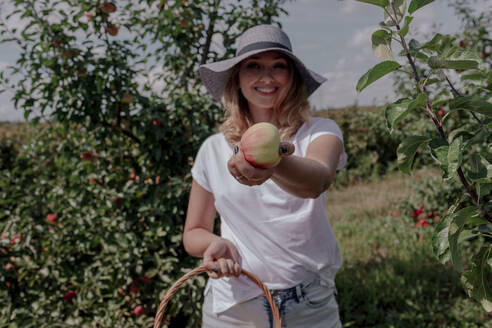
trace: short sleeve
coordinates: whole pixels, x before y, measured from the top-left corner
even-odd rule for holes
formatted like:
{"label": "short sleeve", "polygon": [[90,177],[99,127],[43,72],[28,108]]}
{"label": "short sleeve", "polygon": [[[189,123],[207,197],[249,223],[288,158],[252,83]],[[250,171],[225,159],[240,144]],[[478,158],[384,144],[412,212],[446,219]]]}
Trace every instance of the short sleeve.
{"label": "short sleeve", "polygon": [[340,170],[346,165],[347,161],[347,155],[345,150],[343,134],[341,130],[335,121],[330,119],[324,118],[317,118],[317,120],[313,121],[310,130],[310,142],[322,135],[329,134],[333,135],[337,137],[341,140],[343,148],[339,160],[336,170]]}
{"label": "short sleeve", "polygon": [[193,168],[192,166],[191,172],[193,179],[197,181],[203,188],[210,192],[212,192],[209,180],[209,176],[206,164],[211,162],[206,159],[210,154],[209,147],[210,149],[210,139],[206,139],[201,145],[194,161]]}

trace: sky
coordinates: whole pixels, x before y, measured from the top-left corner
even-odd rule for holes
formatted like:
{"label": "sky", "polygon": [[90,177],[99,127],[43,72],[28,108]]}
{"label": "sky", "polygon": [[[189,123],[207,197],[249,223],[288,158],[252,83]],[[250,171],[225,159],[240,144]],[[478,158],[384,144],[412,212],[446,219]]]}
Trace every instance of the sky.
{"label": "sky", "polygon": [[[283,29],[290,37],[294,53],[312,70],[324,76],[327,80],[310,98],[311,107],[318,109],[338,108],[355,105],[381,105],[394,101],[393,81],[390,75],[378,80],[358,94],[355,87],[359,78],[379,61],[372,52],[371,34],[378,29],[379,22],[383,20],[383,13],[379,7],[351,0],[295,0],[286,2],[285,7],[289,15],[282,15],[280,19]],[[437,0],[415,12],[408,37],[426,41],[426,37],[437,30],[443,34],[451,34],[460,30],[461,24],[448,4],[449,0]],[[24,121],[23,112],[14,109],[11,92],[0,94],[0,121]],[[15,62],[19,56],[19,51],[13,44],[0,44],[0,70]],[[470,4],[477,10],[492,10],[492,0],[470,0]],[[404,60],[396,58],[401,62]]]}
{"label": "sky", "polygon": [[[390,74],[375,82],[358,94],[355,89],[358,79],[379,61],[372,52],[371,34],[378,29],[378,23],[384,20],[381,8],[353,0],[298,0],[294,2],[289,2],[286,7],[290,14],[282,19],[283,28],[290,37],[295,52],[305,63],[309,68],[329,79],[310,98],[311,105],[319,109],[344,107],[356,104],[363,105],[381,105],[394,101],[393,80]],[[413,13],[414,18],[407,39],[414,38],[418,40],[428,40],[426,36],[433,34],[438,30],[442,34],[452,34],[460,31],[461,23],[455,15],[453,8],[449,7],[449,0],[437,0]],[[492,10],[492,0],[468,0],[475,10]],[[400,63],[404,60],[395,56]]]}

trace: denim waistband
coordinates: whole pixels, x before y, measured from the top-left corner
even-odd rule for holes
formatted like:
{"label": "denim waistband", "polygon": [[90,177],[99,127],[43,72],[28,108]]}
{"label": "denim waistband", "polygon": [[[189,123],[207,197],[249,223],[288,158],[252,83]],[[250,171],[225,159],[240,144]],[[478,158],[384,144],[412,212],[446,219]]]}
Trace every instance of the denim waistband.
{"label": "denim waistband", "polygon": [[319,275],[314,277],[304,282],[289,288],[283,289],[269,289],[270,293],[272,296],[281,295],[287,296],[287,297],[295,295],[299,298],[301,298],[302,292],[303,289],[307,286],[320,279]]}

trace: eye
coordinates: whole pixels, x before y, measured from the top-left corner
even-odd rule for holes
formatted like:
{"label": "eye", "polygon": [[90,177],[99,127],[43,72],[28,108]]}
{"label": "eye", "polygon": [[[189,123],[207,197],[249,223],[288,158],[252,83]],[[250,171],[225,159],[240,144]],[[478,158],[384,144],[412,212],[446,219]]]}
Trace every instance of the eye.
{"label": "eye", "polygon": [[249,69],[259,69],[260,67],[260,65],[258,63],[254,62],[249,62],[248,64],[247,62],[246,68]]}
{"label": "eye", "polygon": [[275,63],[274,68],[281,69],[286,69],[288,68],[287,64],[286,64],[282,62],[276,64]]}

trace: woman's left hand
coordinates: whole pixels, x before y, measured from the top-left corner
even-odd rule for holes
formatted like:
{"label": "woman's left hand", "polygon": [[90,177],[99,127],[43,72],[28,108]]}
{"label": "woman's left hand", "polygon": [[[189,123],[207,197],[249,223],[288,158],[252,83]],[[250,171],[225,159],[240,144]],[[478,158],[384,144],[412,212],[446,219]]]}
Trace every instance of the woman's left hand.
{"label": "woman's left hand", "polygon": [[[239,183],[250,186],[257,185],[261,185],[271,177],[274,171],[274,168],[268,168],[266,169],[253,167],[244,157],[239,145],[235,145],[233,154],[228,162],[228,168],[230,173]],[[289,142],[281,142],[279,148],[279,152],[282,158],[289,156],[295,151],[295,146]]]}

